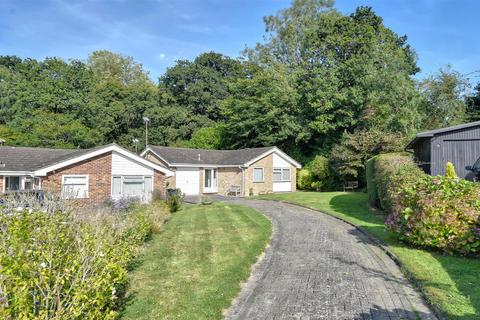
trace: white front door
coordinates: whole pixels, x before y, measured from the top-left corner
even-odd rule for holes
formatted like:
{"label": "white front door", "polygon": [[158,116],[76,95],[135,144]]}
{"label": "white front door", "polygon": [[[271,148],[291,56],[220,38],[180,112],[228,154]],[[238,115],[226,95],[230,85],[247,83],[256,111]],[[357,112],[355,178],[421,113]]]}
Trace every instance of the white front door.
{"label": "white front door", "polygon": [[179,188],[184,193],[188,195],[198,195],[200,188],[200,177],[198,168],[178,168],[175,174],[176,184],[176,188]]}
{"label": "white front door", "polygon": [[205,171],[204,180],[204,193],[217,193],[218,191],[218,172],[216,168],[207,168],[203,171]]}

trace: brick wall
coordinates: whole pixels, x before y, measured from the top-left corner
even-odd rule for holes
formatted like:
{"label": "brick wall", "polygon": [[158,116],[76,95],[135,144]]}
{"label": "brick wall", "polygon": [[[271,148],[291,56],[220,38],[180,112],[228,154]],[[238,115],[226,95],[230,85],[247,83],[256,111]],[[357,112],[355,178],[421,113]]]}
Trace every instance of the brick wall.
{"label": "brick wall", "polygon": [[[254,163],[248,167],[245,171],[245,195],[249,196],[252,189],[254,195],[273,192],[273,154],[271,154]],[[253,174],[254,168],[263,168],[264,174],[264,182],[253,182]]]}
{"label": "brick wall", "polygon": [[[250,189],[252,189],[254,195],[273,192],[273,154],[270,154],[254,163],[248,167],[245,171],[245,194],[247,197],[250,193]],[[253,168],[264,168],[264,182],[253,182]],[[290,164],[291,176],[291,191],[296,191],[296,167]]]}
{"label": "brick wall", "polygon": [[91,206],[100,204],[111,196],[111,181],[112,153],[107,153],[72,165],[55,171],[42,178],[42,189],[58,195],[61,193],[62,179],[62,175],[79,174],[89,175],[89,187],[88,198],[74,200],[80,205]]}
{"label": "brick wall", "polygon": [[[169,168],[164,162],[159,159],[154,155],[150,152],[147,152],[144,158],[149,161],[159,165],[165,168],[175,171],[175,169],[173,168]],[[165,177],[164,175],[163,178],[165,181],[165,187],[167,183],[168,184],[168,188],[175,188],[175,176]]]}
{"label": "brick wall", "polygon": [[156,170],[154,170],[153,185],[154,191],[155,191],[159,190],[162,195],[166,194],[165,193],[166,187],[166,181],[165,174]]}
{"label": "brick wall", "polygon": [[242,181],[242,170],[238,168],[218,168],[218,193],[225,196],[229,188],[233,186],[240,186],[243,190]]}

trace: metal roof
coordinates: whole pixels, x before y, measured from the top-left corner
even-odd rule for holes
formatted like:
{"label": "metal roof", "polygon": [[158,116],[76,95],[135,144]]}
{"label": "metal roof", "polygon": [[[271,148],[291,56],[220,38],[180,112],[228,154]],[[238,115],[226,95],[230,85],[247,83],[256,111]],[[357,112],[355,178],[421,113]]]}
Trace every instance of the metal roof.
{"label": "metal roof", "polygon": [[463,124],[448,127],[431,130],[422,132],[416,134],[416,136],[412,141],[408,143],[405,149],[411,149],[416,143],[425,139],[426,138],[432,137],[438,134],[453,131],[459,130],[480,126],[480,121],[474,121],[476,122],[471,122]]}

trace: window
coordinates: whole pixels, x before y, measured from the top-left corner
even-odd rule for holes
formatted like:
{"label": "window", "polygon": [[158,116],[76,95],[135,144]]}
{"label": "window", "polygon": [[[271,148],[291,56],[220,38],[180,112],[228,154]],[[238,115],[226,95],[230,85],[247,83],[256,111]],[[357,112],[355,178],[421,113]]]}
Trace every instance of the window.
{"label": "window", "polygon": [[291,181],[290,170],[290,168],[274,168],[273,171],[273,181],[276,182],[287,182]]}
{"label": "window", "polygon": [[205,169],[204,187],[207,188],[216,188],[217,186],[217,169]]}
{"label": "window", "polygon": [[143,177],[133,176],[126,176],[128,177],[124,177],[123,190],[123,195],[126,196],[139,196],[143,194],[144,186],[143,187],[144,182]]}
{"label": "window", "polygon": [[62,197],[66,199],[88,198],[88,175],[70,175],[68,176],[63,176],[62,187]]}
{"label": "window", "polygon": [[254,168],[253,171],[253,182],[263,182],[264,180],[264,173],[263,168]]}
{"label": "window", "polygon": [[20,177],[18,176],[6,176],[4,182],[5,180],[5,191],[13,191],[20,190]]}
{"label": "window", "polygon": [[112,197],[116,198],[125,197],[141,197],[150,195],[152,193],[153,185],[153,177],[149,176],[113,176],[112,179]]}
{"label": "window", "polygon": [[4,179],[4,190],[0,190],[0,191],[4,191],[6,192],[10,191],[25,190],[36,190],[40,189],[40,178],[31,176],[5,176]]}

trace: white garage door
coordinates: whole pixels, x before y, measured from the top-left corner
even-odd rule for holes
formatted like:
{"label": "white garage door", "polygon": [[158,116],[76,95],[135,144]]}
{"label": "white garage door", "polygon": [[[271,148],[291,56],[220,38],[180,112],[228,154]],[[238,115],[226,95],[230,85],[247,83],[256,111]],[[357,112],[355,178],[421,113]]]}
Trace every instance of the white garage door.
{"label": "white garage door", "polygon": [[273,192],[287,192],[291,191],[291,182],[273,182]]}
{"label": "white garage door", "polygon": [[199,183],[200,177],[198,168],[177,168],[176,175],[176,188],[180,188],[182,192],[188,195],[198,195],[199,193],[200,187]]}

